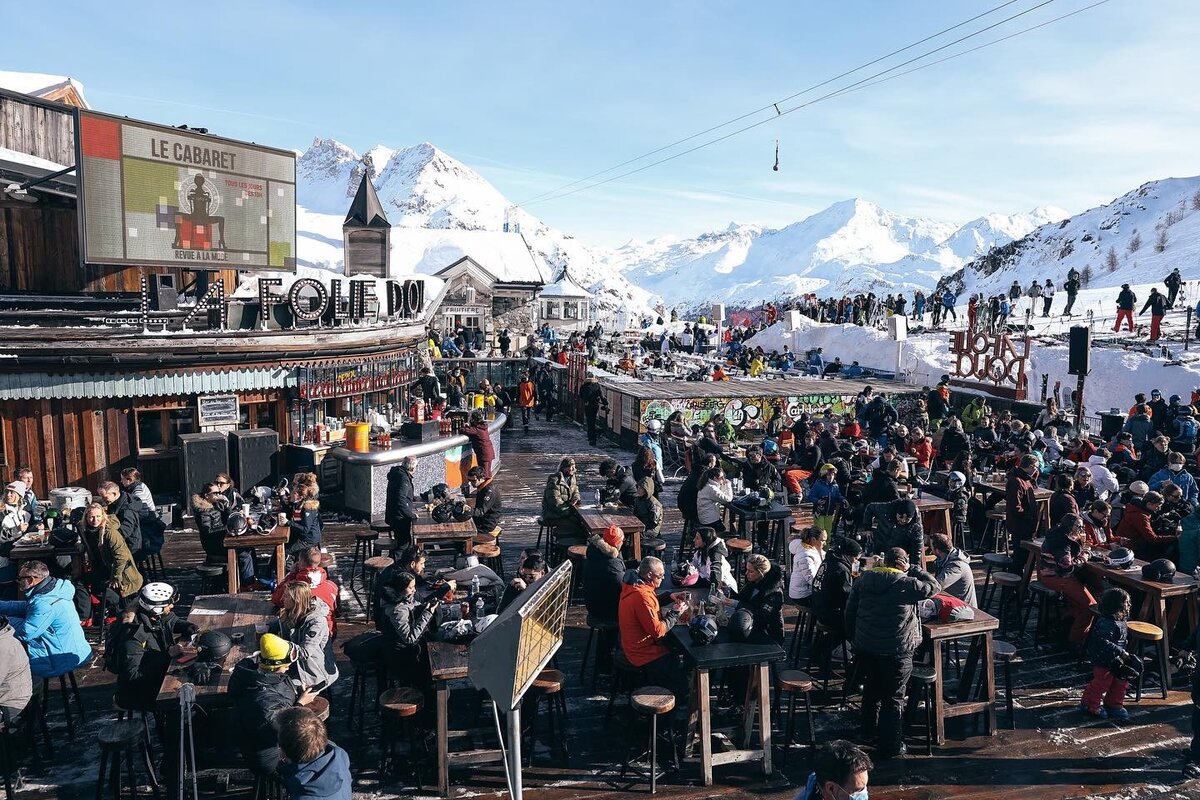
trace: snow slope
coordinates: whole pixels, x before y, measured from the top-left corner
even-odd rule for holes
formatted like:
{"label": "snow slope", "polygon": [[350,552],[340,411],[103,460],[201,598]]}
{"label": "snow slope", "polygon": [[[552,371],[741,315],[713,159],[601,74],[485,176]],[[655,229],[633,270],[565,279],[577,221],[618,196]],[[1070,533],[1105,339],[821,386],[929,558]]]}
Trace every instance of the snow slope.
{"label": "snow slope", "polygon": [[853,291],[932,288],[939,280],[994,246],[1014,240],[1043,223],[1064,217],[1066,212],[1047,208],[1010,216],[992,214],[960,226],[934,219],[906,217],[859,198],[840,202],[812,216],[780,229],[767,229],[760,226],[732,224],[724,231],[704,234],[693,239],[631,243],[617,250],[611,258],[633,282],[684,305],[703,305],[716,300],[733,305],[751,305],[801,292],[838,293]]}
{"label": "snow slope", "polygon": [[[512,274],[515,279],[552,282],[567,268],[575,281],[595,294],[605,322],[623,321],[652,307],[658,299],[626,280],[590,248],[515,207],[483,177],[429,143],[396,150],[378,144],[362,155],[336,140],[319,138],[297,159],[298,201],[298,254],[301,265],[343,272],[342,222],[363,174],[369,174],[392,225],[392,265],[397,273],[434,273],[466,254],[499,274]],[[523,262],[532,259],[532,273]]]}
{"label": "snow slope", "polygon": [[1033,279],[1043,283],[1048,276],[1060,288],[1072,266],[1091,279],[1084,285],[1095,287],[1117,287],[1124,283],[1139,284],[1160,280],[1174,268],[1180,267],[1185,280],[1200,278],[1195,265],[1200,251],[1200,177],[1153,180],[1105,205],[1082,212],[1059,223],[1043,225],[1026,236],[974,260],[948,281],[954,286],[969,292],[995,293],[1007,289],[1015,278],[1026,288]]}

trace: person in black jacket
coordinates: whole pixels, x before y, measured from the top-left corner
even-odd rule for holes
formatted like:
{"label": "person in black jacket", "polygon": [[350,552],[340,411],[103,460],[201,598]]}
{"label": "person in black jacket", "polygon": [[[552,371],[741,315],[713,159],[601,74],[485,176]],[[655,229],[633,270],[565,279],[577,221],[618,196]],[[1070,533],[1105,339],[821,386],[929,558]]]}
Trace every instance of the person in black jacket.
{"label": "person in black jacket", "polygon": [[[862,553],[862,548],[855,540],[843,537],[836,539],[813,579],[813,593],[811,597],[811,606],[816,618],[829,632],[828,641],[818,643],[823,647],[838,647],[845,638],[845,609],[853,583],[853,576],[857,569],[857,562]],[[813,657],[819,664],[819,658]]]}
{"label": "person in black jacket", "polygon": [[847,634],[854,643],[859,672],[864,681],[862,708],[862,733],[867,740],[878,737],[877,752],[880,759],[894,757],[905,752],[901,728],[901,713],[904,703],[905,688],[912,673],[913,654],[922,641],[922,634],[917,603],[932,597],[942,589],[935,577],[918,567],[909,565],[907,552],[897,546],[885,552],[882,566],[867,569],[854,583],[846,608]]}
{"label": "person in black jacket", "polygon": [[783,607],[784,601],[783,573],[780,567],[772,564],[766,556],[754,553],[745,560],[745,585],[736,595],[739,610],[743,608],[750,611],[754,621],[753,629],[756,638],[762,638],[782,646],[784,637]]}
{"label": "person in black jacket", "polygon": [[544,577],[547,571],[547,565],[541,553],[537,551],[527,552],[519,568],[518,575],[509,581],[498,605],[497,613],[501,613],[536,581]]}
{"label": "person in black jacket", "polygon": [[900,498],[899,485],[900,475],[903,462],[898,459],[893,459],[882,463],[881,466],[873,470],[869,480],[863,492],[863,503],[890,503]]}
{"label": "person in black jacket", "polygon": [[105,651],[106,668],[117,675],[116,703],[123,710],[155,711],[157,697],[173,657],[180,652],[176,642],[176,636],[189,637],[198,630],[195,625],[172,614],[177,593],[168,583],[154,582],[143,586],[133,607],[126,609],[118,622],[109,630]]}
{"label": "person in black jacket", "polygon": [[969,453],[971,449],[970,441],[963,431],[962,422],[958,419],[953,417],[947,420],[938,448],[938,458],[944,468],[951,468],[963,452]]}
{"label": "person in black jacket", "polygon": [[893,548],[903,549],[908,555],[909,563],[920,563],[924,553],[924,539],[921,519],[915,504],[912,500],[902,498],[886,503],[871,503],[864,509],[863,526],[868,529],[875,522],[874,543],[871,551],[875,553],[884,553]]}
{"label": "person in black jacket", "polygon": [[434,592],[423,598],[418,595],[417,579],[410,572],[398,571],[390,574],[388,583],[380,588],[375,624],[384,637],[384,661],[388,666],[389,674],[402,684],[428,689],[431,685],[427,661],[423,656],[423,643],[430,631],[435,629],[440,595]]}
{"label": "person in black jacket", "polygon": [[213,483],[207,483],[200,493],[192,495],[192,508],[202,548],[206,556],[205,563],[212,565],[224,565],[226,561],[226,551],[223,544],[227,529],[226,524],[230,509],[224,496]]}
{"label": "person in black jacket", "polygon": [[318,695],[315,691],[297,689],[287,672],[297,653],[295,646],[275,634],[266,633],[259,638],[259,652],[239,661],[229,679],[228,694],[233,701],[239,718],[238,735],[240,746],[255,776],[272,776],[281,762],[275,720],[280,712],[299,705],[307,705]]}
{"label": "person in black jacket", "polygon": [[598,627],[599,633],[596,654],[596,674],[609,672],[613,652],[617,639],[618,609],[622,578],[626,568],[621,552],[624,542],[623,530],[616,526],[611,526],[602,534],[594,535],[589,539],[583,565],[583,591],[589,627]]}
{"label": "person in black jacket", "polygon": [[1157,287],[1151,289],[1150,295],[1139,313],[1144,313],[1149,309],[1151,313],[1151,321],[1149,341],[1154,342],[1160,338],[1161,330],[1161,323],[1167,307],[1167,298],[1158,292]]}
{"label": "person in black jacket", "polygon": [[587,427],[588,443],[593,446],[597,445],[599,432],[597,418],[600,408],[608,409],[608,403],[598,382],[593,374],[589,372],[585,382],[579,391],[579,399],[583,403]]}
{"label": "person in black jacket", "polygon": [[416,470],[417,460],[413,457],[405,457],[400,464],[388,471],[385,507],[385,520],[392,530],[393,543],[400,546],[407,546],[411,541],[411,527],[413,520],[418,518],[413,480]]}
{"label": "person in black jacket", "polygon": [[97,494],[106,507],[107,514],[119,521],[121,534],[136,562],[142,549],[141,518],[144,505],[134,497],[122,491],[119,485],[111,481],[105,481],[98,485]]}
{"label": "person in black jacket", "polygon": [[493,479],[487,475],[481,467],[475,466],[468,470],[467,477],[469,490],[474,499],[474,507],[472,513],[472,517],[478,532],[482,534],[490,534],[499,529],[501,517],[502,501],[499,491],[493,484]]}
{"label": "person in black jacket", "polygon": [[691,520],[695,522],[697,518],[697,509],[696,502],[699,482],[702,476],[717,465],[717,457],[698,448],[693,447],[690,453],[691,470],[680,486],[677,497],[677,506],[684,520]]}
{"label": "person in black jacket", "polygon": [[632,508],[636,498],[636,483],[630,470],[624,466],[611,459],[607,459],[599,465],[599,474],[607,480],[601,495],[604,502],[618,502],[626,508]]}
{"label": "person in black jacket", "polygon": [[1123,320],[1127,321],[1130,333],[1134,331],[1134,319],[1133,321],[1134,308],[1137,301],[1136,294],[1132,292],[1128,283],[1122,285],[1121,290],[1118,295],[1117,302],[1118,309],[1116,319],[1116,323],[1113,329],[1114,332],[1119,332]]}

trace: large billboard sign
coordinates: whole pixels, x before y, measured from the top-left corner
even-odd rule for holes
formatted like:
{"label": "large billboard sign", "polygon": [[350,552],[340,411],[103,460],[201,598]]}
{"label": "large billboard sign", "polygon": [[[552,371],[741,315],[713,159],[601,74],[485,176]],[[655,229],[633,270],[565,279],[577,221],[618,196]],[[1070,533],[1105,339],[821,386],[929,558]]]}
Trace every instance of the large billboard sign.
{"label": "large billboard sign", "polygon": [[99,264],[133,264],[194,269],[295,269],[296,230],[294,153],[80,109],[78,130],[79,198],[84,263]]}

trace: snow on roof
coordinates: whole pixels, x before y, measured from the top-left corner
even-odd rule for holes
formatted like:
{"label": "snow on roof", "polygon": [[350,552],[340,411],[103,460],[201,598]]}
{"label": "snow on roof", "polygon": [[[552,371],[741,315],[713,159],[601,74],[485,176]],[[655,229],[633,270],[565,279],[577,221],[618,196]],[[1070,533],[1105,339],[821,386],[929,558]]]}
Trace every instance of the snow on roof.
{"label": "snow on roof", "polygon": [[65,166],[52,161],[7,148],[0,147],[0,165],[9,164],[35,168],[49,173],[63,170]]}
{"label": "snow on roof", "polygon": [[401,259],[399,266],[407,267],[411,264],[411,271],[435,274],[465,257],[469,257],[498,282],[548,283],[550,278],[534,258],[523,236],[517,233],[457,230],[400,228],[392,228],[392,259],[395,267],[398,254]]}
{"label": "snow on roof", "polygon": [[555,297],[586,298],[590,299],[592,295],[573,281],[568,275],[564,275],[560,280],[548,285],[544,286],[541,292],[541,297]]}
{"label": "snow on roof", "polygon": [[56,90],[69,86],[73,87],[85,106],[89,106],[84,96],[83,85],[75,79],[65,76],[36,73],[7,71],[0,71],[0,88],[37,97],[42,97]]}

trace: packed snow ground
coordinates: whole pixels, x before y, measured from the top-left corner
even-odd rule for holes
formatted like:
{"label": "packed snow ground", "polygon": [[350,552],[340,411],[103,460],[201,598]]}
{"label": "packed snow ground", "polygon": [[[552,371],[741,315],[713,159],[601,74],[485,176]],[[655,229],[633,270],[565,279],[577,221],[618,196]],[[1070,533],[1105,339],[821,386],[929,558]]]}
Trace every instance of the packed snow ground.
{"label": "packed snow ground", "polygon": [[[1177,393],[1187,401],[1192,390],[1200,387],[1200,342],[1193,342],[1190,354],[1174,343],[1169,344],[1174,356],[1186,363],[1168,365],[1157,347],[1143,347],[1129,350],[1093,345],[1091,360],[1092,369],[1085,391],[1085,404],[1090,415],[1114,408],[1128,409],[1136,393],[1158,388],[1166,397]],[[748,346],[762,346],[766,352],[781,351],[784,344],[800,354],[819,346],[828,362],[839,356],[846,365],[857,361],[863,366],[892,371],[897,367],[897,345],[885,331],[851,325],[823,324],[802,316],[799,326],[792,332],[784,319],[749,339]],[[1033,337],[1027,371],[1030,399],[1038,399],[1043,375],[1048,377],[1049,390],[1060,384],[1060,401],[1076,387],[1077,378],[1068,374],[1068,349],[1066,344],[1043,344],[1038,336],[1063,334],[1074,324],[1087,324],[1086,311],[1094,312],[1096,341],[1114,339],[1129,343],[1147,343],[1144,328],[1136,334],[1111,334],[1115,309],[1115,291],[1107,288],[1081,291],[1075,306],[1077,313],[1073,319],[1032,317]],[[936,384],[941,375],[952,372],[953,358],[949,351],[950,337],[948,330],[910,335],[902,347],[901,371],[917,386]],[[1177,303],[1176,310],[1168,313],[1164,321],[1164,333],[1180,332],[1185,322],[1184,304]],[[951,328],[966,328],[966,305],[956,307],[959,323],[951,322]],[[1061,312],[1066,302],[1065,294],[1056,295],[1052,313]],[[1142,302],[1153,284],[1132,286]],[[1138,316],[1140,325],[1149,325],[1149,314]],[[1022,315],[1030,302],[1025,298],[1019,307]]]}

